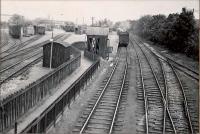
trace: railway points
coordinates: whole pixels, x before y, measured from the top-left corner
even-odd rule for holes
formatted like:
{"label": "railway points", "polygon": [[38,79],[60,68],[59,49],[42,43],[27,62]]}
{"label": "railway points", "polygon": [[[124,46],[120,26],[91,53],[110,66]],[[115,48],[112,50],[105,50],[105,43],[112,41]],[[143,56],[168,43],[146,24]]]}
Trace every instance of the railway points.
{"label": "railway points", "polygon": [[[199,93],[198,50],[197,40],[198,22],[195,16],[195,9],[191,10],[186,8],[182,8],[182,12],[172,13],[166,16],[166,13],[155,15],[149,15],[150,11],[137,20],[132,19],[136,14],[131,12],[135,10],[130,4],[125,9],[120,6],[111,7],[117,3],[108,6],[97,1],[99,7],[91,8],[85,8],[79,11],[83,5],[75,4],[69,8],[69,6],[72,2],[58,5],[65,8],[60,8],[56,4],[52,5],[45,1],[45,7],[50,5],[54,7],[51,11],[58,10],[53,14],[45,10],[34,10],[34,14],[30,15],[30,20],[28,20],[26,15],[12,14],[1,14],[10,18],[1,23],[0,60],[0,133],[16,134],[25,133],[44,133],[48,134],[57,133],[66,134],[70,133],[75,134],[136,134],[194,134],[199,133]],[[108,18],[101,19],[102,11],[97,16],[95,10],[101,7],[105,7]],[[118,21],[113,18],[113,13],[123,17],[129,17],[124,21]],[[89,11],[93,10],[89,20],[81,15],[85,15],[86,9]],[[49,16],[46,18],[41,18],[37,11],[43,11]],[[70,15],[72,9],[78,5],[80,5],[75,10],[78,14]],[[31,19],[34,15],[38,14],[38,18]],[[121,8],[120,14],[116,9]],[[65,9],[62,14],[57,13]],[[67,10],[70,10],[69,14],[65,14]],[[135,2],[129,2],[136,6]],[[166,8],[158,5],[155,9],[159,7]],[[26,9],[31,10],[32,6]],[[79,20],[82,16],[82,22]],[[60,21],[61,17],[64,21]]]}

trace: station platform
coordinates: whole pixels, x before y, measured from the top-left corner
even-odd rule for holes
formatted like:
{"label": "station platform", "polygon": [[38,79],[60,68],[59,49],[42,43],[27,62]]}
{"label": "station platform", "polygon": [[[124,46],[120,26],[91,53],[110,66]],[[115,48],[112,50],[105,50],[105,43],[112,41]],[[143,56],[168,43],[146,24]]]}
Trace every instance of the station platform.
{"label": "station platform", "polygon": [[[53,89],[53,91],[49,93],[49,96],[48,96],[39,104],[34,107],[28,112],[20,118],[17,122],[18,122],[17,129],[17,133],[21,133],[27,126],[29,124],[45,111],[59,96],[65,92],[65,90],[69,88],[77,79],[78,78],[91,66],[93,62],[84,57],[84,54],[82,50],[81,52],[81,63],[79,68],[78,68],[64,79],[57,87]],[[5,133],[11,134],[15,133],[14,132],[14,127],[7,132]]]}

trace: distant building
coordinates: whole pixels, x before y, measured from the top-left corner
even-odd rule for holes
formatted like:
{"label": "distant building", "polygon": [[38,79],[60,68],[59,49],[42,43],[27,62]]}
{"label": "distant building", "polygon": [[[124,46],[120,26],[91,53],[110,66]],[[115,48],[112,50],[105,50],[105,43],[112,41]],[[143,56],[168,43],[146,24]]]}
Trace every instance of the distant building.
{"label": "distant building", "polygon": [[108,43],[109,41],[108,36],[109,32],[109,28],[95,27],[87,27],[86,33],[87,37],[87,50],[94,53],[99,55],[104,58],[107,58],[109,55],[109,50]]}
{"label": "distant building", "polygon": [[[43,48],[43,67],[50,67],[50,63],[52,68],[55,68],[59,66],[65,62],[67,62],[70,58],[70,45],[68,43],[64,42],[55,42],[54,40],[53,45],[52,44],[52,42],[50,42],[44,45]],[[51,53],[51,49],[52,51],[52,56]],[[51,47],[51,45],[52,46],[52,50]],[[51,64],[50,62],[51,59]]]}

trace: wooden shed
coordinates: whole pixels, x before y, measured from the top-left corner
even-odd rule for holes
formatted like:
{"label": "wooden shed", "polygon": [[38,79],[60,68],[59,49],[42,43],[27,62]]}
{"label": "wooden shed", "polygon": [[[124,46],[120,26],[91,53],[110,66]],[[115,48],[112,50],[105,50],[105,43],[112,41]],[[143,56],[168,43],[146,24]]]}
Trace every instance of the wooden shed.
{"label": "wooden shed", "polygon": [[[60,42],[56,41],[56,42],[54,41],[52,46],[52,42],[50,42],[44,45],[43,48],[43,67],[50,67],[50,63],[52,68],[55,68],[59,66],[70,59],[70,45],[68,43],[64,42]],[[52,55],[51,53],[52,50]],[[52,60],[50,60],[51,58]],[[51,61],[51,63],[49,62]]]}
{"label": "wooden shed", "polygon": [[108,36],[109,32],[109,28],[95,27],[87,27],[86,33],[87,37],[87,50],[94,53],[99,55],[103,57],[103,58],[107,58],[109,53],[108,52],[108,40],[109,42]]}

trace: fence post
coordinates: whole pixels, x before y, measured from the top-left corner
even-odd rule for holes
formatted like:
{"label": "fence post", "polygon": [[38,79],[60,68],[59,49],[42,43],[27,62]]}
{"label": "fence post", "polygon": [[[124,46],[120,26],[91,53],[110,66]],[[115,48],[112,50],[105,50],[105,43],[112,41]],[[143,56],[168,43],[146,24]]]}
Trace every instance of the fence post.
{"label": "fence post", "polygon": [[17,134],[17,122],[16,120],[14,130],[14,134]]}
{"label": "fence post", "polygon": [[54,110],[54,114],[53,112],[54,116],[54,128],[56,125],[56,105],[55,103]]}

